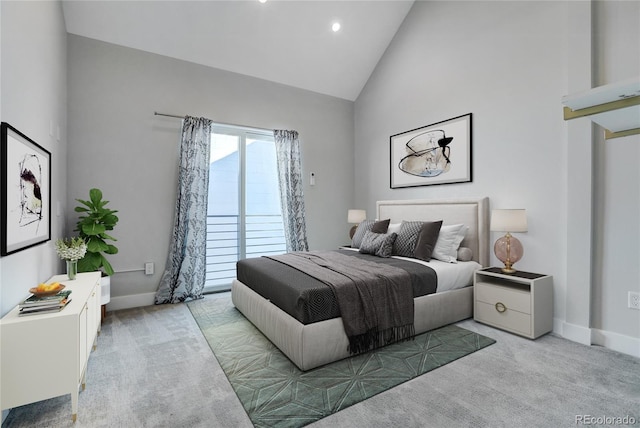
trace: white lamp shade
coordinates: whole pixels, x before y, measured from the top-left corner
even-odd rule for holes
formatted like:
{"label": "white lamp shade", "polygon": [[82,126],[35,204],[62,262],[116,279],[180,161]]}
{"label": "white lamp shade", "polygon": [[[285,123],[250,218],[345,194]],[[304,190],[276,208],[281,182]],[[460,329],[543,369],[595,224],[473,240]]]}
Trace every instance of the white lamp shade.
{"label": "white lamp shade", "polygon": [[353,224],[358,224],[365,220],[366,218],[366,212],[365,210],[353,209],[349,209],[348,212],[348,223]]}
{"label": "white lamp shade", "polygon": [[490,225],[490,230],[498,232],[527,232],[527,224],[526,209],[494,209],[492,211]]}

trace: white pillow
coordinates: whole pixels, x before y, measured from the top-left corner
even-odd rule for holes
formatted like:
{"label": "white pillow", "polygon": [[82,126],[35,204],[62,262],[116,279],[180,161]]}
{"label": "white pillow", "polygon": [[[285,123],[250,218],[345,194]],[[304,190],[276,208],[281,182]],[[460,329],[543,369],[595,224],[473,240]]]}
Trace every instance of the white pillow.
{"label": "white pillow", "polygon": [[440,230],[436,244],[432,254],[432,258],[445,262],[453,263],[457,263],[457,251],[469,228],[463,224],[458,224],[454,225],[443,225]]}
{"label": "white pillow", "polygon": [[387,230],[387,234],[396,233],[397,235],[400,231],[402,223],[390,223]]}

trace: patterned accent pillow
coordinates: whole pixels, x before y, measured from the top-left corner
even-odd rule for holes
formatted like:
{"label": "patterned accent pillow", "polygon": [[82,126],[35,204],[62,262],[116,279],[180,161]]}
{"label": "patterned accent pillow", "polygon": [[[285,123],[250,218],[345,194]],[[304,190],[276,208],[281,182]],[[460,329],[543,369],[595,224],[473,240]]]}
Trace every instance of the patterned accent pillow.
{"label": "patterned accent pillow", "polygon": [[386,258],[391,257],[392,253],[393,245],[397,237],[397,233],[385,234],[381,234],[370,231],[367,231],[362,241],[359,252],[365,254],[372,254],[377,256]]}
{"label": "patterned accent pillow", "polygon": [[354,248],[359,248],[365,235],[367,231],[372,231],[376,233],[386,233],[389,222],[389,219],[376,222],[377,221],[372,220],[365,220],[359,224],[353,237],[351,247]]}
{"label": "patterned accent pillow", "polygon": [[396,240],[393,247],[393,255],[408,257],[414,258],[414,251],[417,239],[424,222],[418,221],[402,221],[402,224]]}

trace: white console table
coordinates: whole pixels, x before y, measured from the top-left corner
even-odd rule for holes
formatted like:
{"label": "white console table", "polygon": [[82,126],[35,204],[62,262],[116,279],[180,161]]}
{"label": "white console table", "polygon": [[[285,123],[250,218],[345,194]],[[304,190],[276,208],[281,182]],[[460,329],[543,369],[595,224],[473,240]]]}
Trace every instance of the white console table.
{"label": "white console table", "polygon": [[79,388],[84,389],[88,359],[91,351],[95,346],[100,326],[100,272],[79,273],[76,280],[68,280],[66,275],[54,276],[45,282],[58,281],[71,290],[71,302],[60,312],[19,317],[19,307],[15,308],[0,320],[0,356],[1,374],[0,409],[7,409],[71,393],[72,420],[75,422],[77,415]]}

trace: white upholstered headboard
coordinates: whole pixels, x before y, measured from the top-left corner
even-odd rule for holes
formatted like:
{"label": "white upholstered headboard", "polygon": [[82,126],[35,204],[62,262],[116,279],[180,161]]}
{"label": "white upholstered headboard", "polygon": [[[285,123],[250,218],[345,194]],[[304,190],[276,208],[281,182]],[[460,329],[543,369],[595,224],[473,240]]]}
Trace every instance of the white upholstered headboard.
{"label": "white upholstered headboard", "polygon": [[461,245],[472,249],[473,259],[485,267],[489,265],[490,252],[489,247],[489,199],[485,197],[480,199],[425,200],[402,200],[380,201],[376,203],[377,218],[382,220],[387,218],[391,219],[391,223],[398,223],[403,220],[412,221],[434,221],[443,220],[443,225],[449,225],[462,223],[470,227]]}

